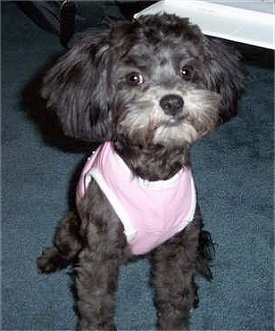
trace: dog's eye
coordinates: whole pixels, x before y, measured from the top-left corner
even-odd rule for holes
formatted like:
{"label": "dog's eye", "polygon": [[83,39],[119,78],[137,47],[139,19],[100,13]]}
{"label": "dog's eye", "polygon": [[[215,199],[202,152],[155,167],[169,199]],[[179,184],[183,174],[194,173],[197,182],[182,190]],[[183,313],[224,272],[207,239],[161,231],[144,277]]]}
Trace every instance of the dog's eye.
{"label": "dog's eye", "polygon": [[127,84],[134,86],[137,86],[142,84],[143,82],[144,84],[144,78],[142,74],[135,72],[131,72],[133,73],[130,73],[125,76],[125,80]]}
{"label": "dog's eye", "polygon": [[188,65],[184,66],[183,66],[181,70],[181,74],[182,76],[185,80],[189,80],[192,79],[193,75],[193,67]]}

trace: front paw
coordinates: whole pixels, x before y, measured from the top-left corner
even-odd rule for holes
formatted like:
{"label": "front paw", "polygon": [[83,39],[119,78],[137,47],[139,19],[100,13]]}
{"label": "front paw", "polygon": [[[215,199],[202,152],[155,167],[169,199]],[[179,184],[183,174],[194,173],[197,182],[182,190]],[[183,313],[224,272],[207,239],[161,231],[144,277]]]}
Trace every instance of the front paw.
{"label": "front paw", "polygon": [[169,312],[161,313],[159,311],[158,316],[157,329],[160,331],[168,330],[172,330],[189,331],[189,324],[190,310],[188,313],[184,314],[177,310],[174,309]]}
{"label": "front paw", "polygon": [[112,323],[106,323],[98,325],[86,323],[86,322],[82,320],[79,324],[77,330],[78,331],[115,331],[117,330],[116,326]]}

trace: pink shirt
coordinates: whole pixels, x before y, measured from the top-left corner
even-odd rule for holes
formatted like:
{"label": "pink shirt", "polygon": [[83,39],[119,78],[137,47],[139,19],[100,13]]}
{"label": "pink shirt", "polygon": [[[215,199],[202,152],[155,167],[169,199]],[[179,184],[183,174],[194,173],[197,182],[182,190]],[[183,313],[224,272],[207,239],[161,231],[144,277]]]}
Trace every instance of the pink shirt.
{"label": "pink shirt", "polygon": [[92,177],[104,193],[120,219],[124,226],[124,231],[128,242],[134,255],[141,255],[147,253],[161,244],[186,227],[193,219],[196,206],[196,196],[194,184],[190,167],[185,167],[167,181],[148,181],[134,176],[129,168],[114,150],[111,142],[106,142],[98,148],[95,152],[88,160],[81,175],[77,190],[77,199],[83,198]]}

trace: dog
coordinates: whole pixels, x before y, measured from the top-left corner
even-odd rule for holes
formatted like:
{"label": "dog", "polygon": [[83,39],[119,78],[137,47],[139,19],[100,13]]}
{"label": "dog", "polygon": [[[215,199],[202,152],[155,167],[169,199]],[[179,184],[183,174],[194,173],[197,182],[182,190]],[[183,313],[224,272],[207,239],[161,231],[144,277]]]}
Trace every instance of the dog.
{"label": "dog", "polygon": [[42,95],[47,101],[47,106],[55,109],[65,134],[90,143],[98,142],[99,146],[88,160],[81,175],[76,191],[76,211],[71,213],[61,222],[54,239],[54,246],[46,249],[38,259],[38,268],[41,273],[50,273],[65,267],[73,261],[76,274],[77,306],[80,318],[77,330],[115,330],[114,316],[119,266],[137,257],[148,256],[152,264],[153,281],[157,311],[157,329],[162,330],[188,330],[190,326],[190,313],[199,303],[196,275],[201,274],[211,281],[212,275],[210,267],[214,256],[214,247],[210,233],[204,230],[190,165],[190,149],[193,143],[236,115],[237,105],[244,87],[244,76],[239,54],[219,40],[204,36],[198,26],[191,24],[188,19],[168,14],[144,15],[133,21],[122,21],[114,23],[106,30],[88,32],[80,37],[75,46],[66,53],[46,75],[43,82]]}

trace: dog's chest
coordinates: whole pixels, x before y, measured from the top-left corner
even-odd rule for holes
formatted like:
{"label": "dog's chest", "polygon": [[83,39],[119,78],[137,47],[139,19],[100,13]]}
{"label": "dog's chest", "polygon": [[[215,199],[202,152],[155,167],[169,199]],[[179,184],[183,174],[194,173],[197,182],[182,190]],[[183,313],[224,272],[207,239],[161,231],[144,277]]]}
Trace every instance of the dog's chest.
{"label": "dog's chest", "polygon": [[133,254],[138,255],[145,254],[161,244],[183,229],[187,224],[193,220],[196,204],[196,195],[192,176],[190,168],[184,168],[172,178],[166,181],[149,182],[132,176],[131,172],[126,165],[113,150],[111,143],[104,143],[93,155],[88,161],[82,173],[77,190],[77,197],[82,198],[85,194],[87,188],[91,180],[94,179],[105,195],[124,226],[124,231]]}

